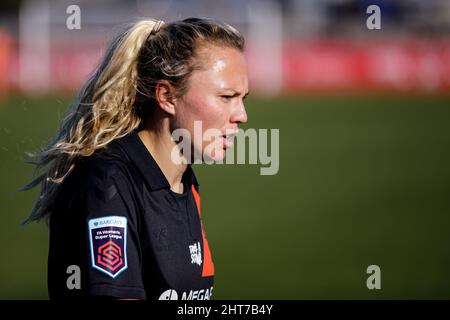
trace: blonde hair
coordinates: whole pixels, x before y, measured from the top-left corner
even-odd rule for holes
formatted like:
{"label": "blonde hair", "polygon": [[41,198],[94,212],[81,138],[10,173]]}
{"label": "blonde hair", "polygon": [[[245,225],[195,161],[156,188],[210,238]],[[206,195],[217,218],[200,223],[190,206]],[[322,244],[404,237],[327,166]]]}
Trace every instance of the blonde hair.
{"label": "blonde hair", "polygon": [[244,47],[244,39],[237,30],[228,24],[208,19],[191,18],[167,24],[153,19],[142,20],[130,25],[112,41],[97,69],[83,87],[62,122],[59,130],[47,146],[35,153],[27,154],[35,160],[28,161],[36,166],[33,175],[43,168],[47,167],[44,173],[37,177],[21,189],[22,191],[32,189],[41,182],[41,192],[29,216],[24,222],[38,221],[49,217],[60,186],[76,165],[77,159],[90,156],[96,151],[104,148],[111,142],[128,134],[142,124],[144,119],[150,116],[156,102],[154,94],[157,81],[165,79],[173,83],[182,95],[185,91],[188,78],[193,71],[201,66],[196,61],[196,47],[204,41],[230,46],[242,51]]}

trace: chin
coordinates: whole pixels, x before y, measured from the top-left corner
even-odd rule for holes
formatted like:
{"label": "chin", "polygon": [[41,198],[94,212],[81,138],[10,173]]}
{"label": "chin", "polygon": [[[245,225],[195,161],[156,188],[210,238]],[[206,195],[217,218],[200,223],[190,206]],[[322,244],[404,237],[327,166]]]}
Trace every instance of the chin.
{"label": "chin", "polygon": [[226,150],[224,149],[220,149],[220,150],[216,152],[214,159],[216,161],[223,161],[225,158],[226,154]]}
{"label": "chin", "polygon": [[226,150],[222,148],[220,149],[215,149],[214,152],[210,153],[206,153],[206,151],[203,156],[204,158],[203,160],[206,162],[213,162],[211,161],[218,162],[222,162],[225,158],[226,154]]}

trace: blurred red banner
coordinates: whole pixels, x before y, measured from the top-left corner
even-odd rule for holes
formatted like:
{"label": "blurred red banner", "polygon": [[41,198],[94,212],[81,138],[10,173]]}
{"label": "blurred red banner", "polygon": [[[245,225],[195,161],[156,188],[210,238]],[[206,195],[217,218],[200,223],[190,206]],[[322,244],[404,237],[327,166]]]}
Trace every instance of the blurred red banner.
{"label": "blurred red banner", "polygon": [[323,41],[294,42],[286,43],[283,52],[283,88],[288,91],[329,90],[375,90],[416,91],[432,92],[437,91],[448,91],[450,87],[450,42],[437,40],[430,41],[420,40],[396,40],[368,42],[323,40]]}
{"label": "blurred red banner", "polygon": [[[278,86],[282,93],[332,92],[387,90],[399,92],[422,92],[426,93],[441,92],[450,92],[450,41],[444,40],[395,39],[370,41],[340,40],[328,40],[294,41],[285,41],[281,49],[279,65],[281,69]],[[49,51],[50,57],[49,90],[78,90],[98,63],[105,49],[98,40],[82,44],[69,43],[53,44]],[[19,48],[4,32],[0,37],[0,92],[4,93],[9,89],[25,89],[20,84],[23,77],[39,82],[39,76],[23,69],[19,78],[20,61]],[[265,89],[260,83],[270,83],[274,81],[265,70],[271,62],[265,55],[263,60],[258,58],[258,52],[253,50],[250,43],[247,51],[251,90],[262,93]],[[40,58],[37,54],[35,63],[39,64]]]}

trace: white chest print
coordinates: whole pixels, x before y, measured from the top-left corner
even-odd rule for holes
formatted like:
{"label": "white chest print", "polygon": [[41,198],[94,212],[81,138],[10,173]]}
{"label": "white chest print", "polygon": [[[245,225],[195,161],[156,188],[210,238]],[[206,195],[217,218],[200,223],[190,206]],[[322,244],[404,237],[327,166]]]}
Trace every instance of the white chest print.
{"label": "white chest print", "polygon": [[201,247],[200,242],[198,242],[191,245],[189,245],[189,248],[191,256],[191,264],[196,264],[200,266],[201,266],[202,262],[202,260]]}

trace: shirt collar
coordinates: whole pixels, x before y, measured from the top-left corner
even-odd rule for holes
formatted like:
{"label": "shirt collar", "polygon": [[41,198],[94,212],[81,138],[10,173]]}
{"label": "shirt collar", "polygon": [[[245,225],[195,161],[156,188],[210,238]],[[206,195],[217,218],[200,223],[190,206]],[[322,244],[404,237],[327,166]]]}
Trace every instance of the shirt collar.
{"label": "shirt collar", "polygon": [[[116,140],[120,147],[122,148],[129,159],[139,170],[143,175],[146,182],[152,190],[156,190],[166,188],[170,188],[170,185],[157,163],[138,135],[136,129],[131,132],[131,133],[124,137]],[[191,167],[191,165],[188,165],[186,170],[183,175],[183,179],[187,182],[189,186],[194,185],[198,191],[199,184]]]}

